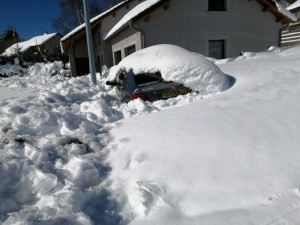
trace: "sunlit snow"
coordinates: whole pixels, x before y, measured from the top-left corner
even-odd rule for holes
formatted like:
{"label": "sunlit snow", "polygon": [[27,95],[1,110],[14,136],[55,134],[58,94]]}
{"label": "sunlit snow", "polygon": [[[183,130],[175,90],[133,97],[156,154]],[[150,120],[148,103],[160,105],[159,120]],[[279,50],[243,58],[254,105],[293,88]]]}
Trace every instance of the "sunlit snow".
{"label": "sunlit snow", "polygon": [[[240,57],[216,61],[217,68],[213,63],[210,68],[225,77],[232,76],[236,81],[230,89],[203,97],[200,93],[193,93],[163,101],[151,103],[138,99],[125,104],[121,103],[116,96],[115,89],[105,85],[109,73],[103,73],[103,80],[97,73],[98,85],[93,85],[90,76],[67,78],[56,75],[62,63],[34,64],[23,75],[0,79],[0,224],[107,224],[111,225],[124,224],[181,224],[230,225],[253,224],[300,224],[300,165],[299,154],[300,138],[299,105],[300,87],[300,46],[288,48],[271,47],[268,51],[256,53],[246,52]],[[197,58],[206,64],[206,60],[194,54],[192,61]],[[170,62],[178,60],[174,51],[174,58],[167,58]]]}

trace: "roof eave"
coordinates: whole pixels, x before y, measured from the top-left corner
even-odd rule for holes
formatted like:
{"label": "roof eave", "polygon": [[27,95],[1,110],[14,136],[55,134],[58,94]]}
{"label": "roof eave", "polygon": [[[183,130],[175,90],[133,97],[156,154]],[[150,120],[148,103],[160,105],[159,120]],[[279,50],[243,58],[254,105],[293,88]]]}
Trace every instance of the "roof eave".
{"label": "roof eave", "polygon": [[[82,36],[85,36],[86,30],[85,31],[85,26],[81,26],[83,27],[81,28],[73,34],[72,34],[67,38],[61,41],[61,48],[63,51],[63,53],[67,53],[70,45],[65,46],[67,45],[65,43],[69,42],[70,40],[76,38],[76,36],[80,35],[81,34],[85,34]],[[99,23],[101,23],[102,20],[118,10],[125,5],[128,4],[134,0],[129,0],[125,2],[124,2],[110,11],[110,12],[106,14],[101,17],[98,18],[91,23],[91,28]]]}
{"label": "roof eave", "polygon": [[[153,11],[157,9],[163,5],[172,0],[162,0],[153,5],[144,11],[140,13],[131,19],[131,20],[133,23],[141,19]],[[105,39],[105,42],[107,42],[120,33],[128,27],[129,27],[129,24],[127,23],[123,26],[112,35],[109,38]]]}

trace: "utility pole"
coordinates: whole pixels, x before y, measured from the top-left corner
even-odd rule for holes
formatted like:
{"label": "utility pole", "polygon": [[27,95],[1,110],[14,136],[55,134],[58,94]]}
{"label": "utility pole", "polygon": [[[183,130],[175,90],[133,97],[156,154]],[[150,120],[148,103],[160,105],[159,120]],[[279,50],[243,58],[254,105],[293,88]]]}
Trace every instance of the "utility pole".
{"label": "utility pole", "polygon": [[91,30],[90,24],[89,11],[89,7],[88,0],[83,0],[84,11],[86,28],[86,34],[88,51],[89,59],[90,75],[91,73],[92,82],[95,84],[97,84],[96,77],[96,73],[94,55],[93,46]]}

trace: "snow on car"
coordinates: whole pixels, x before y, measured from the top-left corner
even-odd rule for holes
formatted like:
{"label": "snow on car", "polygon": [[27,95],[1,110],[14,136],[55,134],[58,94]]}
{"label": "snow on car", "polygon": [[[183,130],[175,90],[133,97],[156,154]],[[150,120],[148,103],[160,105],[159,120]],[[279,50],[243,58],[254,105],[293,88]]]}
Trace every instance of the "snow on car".
{"label": "snow on car", "polygon": [[166,44],[162,44],[149,47],[145,49],[136,52],[126,57],[116,66],[112,69],[107,84],[117,86],[116,90],[117,94],[121,100],[127,102],[140,97],[144,100],[149,101],[154,101],[162,99],[166,99],[191,92],[191,89],[198,92],[201,95],[215,94],[225,91],[231,86],[232,82],[231,78],[223,73],[215,64],[199,54],[191,52],[178,46]]}

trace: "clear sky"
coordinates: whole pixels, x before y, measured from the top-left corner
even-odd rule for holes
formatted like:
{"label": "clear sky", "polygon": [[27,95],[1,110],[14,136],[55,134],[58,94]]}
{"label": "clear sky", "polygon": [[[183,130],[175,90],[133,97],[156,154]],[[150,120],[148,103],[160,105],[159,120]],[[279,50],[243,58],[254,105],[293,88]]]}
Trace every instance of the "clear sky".
{"label": "clear sky", "polygon": [[9,25],[15,26],[18,33],[21,38],[27,40],[35,36],[43,35],[45,30],[49,33],[58,32],[54,30],[53,31],[50,18],[57,18],[60,14],[60,10],[58,4],[58,0],[6,0],[4,1],[0,1],[0,34],[2,35]]}

